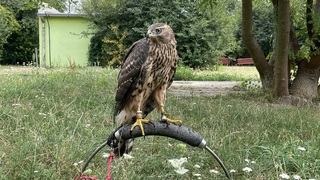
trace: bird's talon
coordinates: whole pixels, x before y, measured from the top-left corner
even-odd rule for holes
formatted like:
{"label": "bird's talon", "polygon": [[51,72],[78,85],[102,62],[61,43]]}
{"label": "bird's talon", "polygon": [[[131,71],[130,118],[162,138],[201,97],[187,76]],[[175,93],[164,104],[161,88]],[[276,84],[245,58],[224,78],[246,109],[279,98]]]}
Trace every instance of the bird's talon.
{"label": "bird's talon", "polygon": [[150,123],[149,120],[141,119],[137,119],[136,121],[132,126],[130,130],[131,131],[133,131],[136,126],[140,126],[139,127],[143,136],[145,136],[144,128],[143,127],[142,123]]}
{"label": "bird's talon", "polygon": [[166,121],[169,123],[177,124],[181,124],[182,122],[182,120],[171,120],[173,119],[166,118]]}

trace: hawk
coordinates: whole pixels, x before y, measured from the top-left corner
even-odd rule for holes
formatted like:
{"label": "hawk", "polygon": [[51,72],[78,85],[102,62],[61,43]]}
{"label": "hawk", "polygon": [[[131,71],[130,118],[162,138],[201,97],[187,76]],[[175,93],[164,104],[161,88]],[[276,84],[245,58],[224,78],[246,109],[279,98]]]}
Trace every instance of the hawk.
{"label": "hawk", "polygon": [[[178,56],[176,48],[176,42],[172,28],[168,25],[164,23],[156,23],[149,26],[147,32],[146,37],[139,40],[132,44],[125,56],[118,76],[118,84],[115,98],[116,104],[114,114],[115,120],[121,125],[134,123],[131,129],[132,130],[138,125],[142,131],[142,135],[145,135],[142,123],[148,123],[149,121],[144,119],[153,109],[157,108],[161,113],[161,120],[173,123],[181,123],[181,120],[172,120],[167,117],[164,107],[166,96],[166,91],[172,83],[178,61]],[[133,139],[130,139],[125,142],[120,142],[114,151],[121,156],[124,153],[130,153],[132,149]]]}

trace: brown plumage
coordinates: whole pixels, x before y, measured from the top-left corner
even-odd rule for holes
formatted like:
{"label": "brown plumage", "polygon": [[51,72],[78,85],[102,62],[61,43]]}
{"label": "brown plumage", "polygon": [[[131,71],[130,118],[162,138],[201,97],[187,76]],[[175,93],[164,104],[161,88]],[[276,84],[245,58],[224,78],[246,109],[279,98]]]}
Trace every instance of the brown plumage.
{"label": "brown plumage", "polygon": [[[175,73],[178,60],[178,56],[176,48],[176,42],[173,31],[169,25],[162,23],[157,23],[148,27],[148,31],[146,37],[137,41],[131,46],[126,54],[118,76],[118,86],[115,99],[116,103],[114,114],[116,120],[122,125],[139,121],[144,118],[155,108],[159,110],[163,116],[162,119],[167,120],[164,110],[164,106],[166,95],[166,89],[170,87]],[[124,153],[129,153],[131,150],[133,141],[132,139],[124,143],[120,143],[119,147],[120,151],[115,151],[121,155]],[[143,128],[141,128],[143,134]]]}

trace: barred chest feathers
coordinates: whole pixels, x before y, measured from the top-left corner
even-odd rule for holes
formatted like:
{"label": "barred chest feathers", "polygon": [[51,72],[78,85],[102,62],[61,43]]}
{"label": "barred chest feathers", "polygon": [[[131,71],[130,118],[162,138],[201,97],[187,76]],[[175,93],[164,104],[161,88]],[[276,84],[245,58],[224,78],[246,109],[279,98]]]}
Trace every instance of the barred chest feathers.
{"label": "barred chest feathers", "polygon": [[157,87],[157,85],[168,83],[167,82],[172,78],[173,72],[170,71],[174,70],[177,64],[178,55],[177,54],[176,48],[174,44],[169,43],[167,44],[153,44],[149,46],[149,55],[151,68],[151,72],[154,73],[149,75],[156,78],[153,81]]}

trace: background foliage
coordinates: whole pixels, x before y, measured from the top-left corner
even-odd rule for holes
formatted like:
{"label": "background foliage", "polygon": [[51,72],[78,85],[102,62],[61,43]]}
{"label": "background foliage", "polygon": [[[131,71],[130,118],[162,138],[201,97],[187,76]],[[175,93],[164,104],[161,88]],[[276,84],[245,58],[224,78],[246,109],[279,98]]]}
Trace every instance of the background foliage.
{"label": "background foliage", "polygon": [[9,11],[12,16],[10,20],[11,24],[15,24],[14,28],[15,27],[21,27],[20,29],[15,28],[15,31],[10,30],[10,26],[2,26],[5,24],[1,23],[0,27],[0,31],[4,31],[3,30],[11,32],[8,36],[4,36],[0,35],[1,39],[5,39],[3,44],[3,52],[0,51],[0,64],[20,64],[32,62],[33,58],[32,58],[35,51],[35,48],[39,46],[38,24],[38,20],[37,13],[38,9],[46,3],[49,7],[53,7],[61,11],[65,9],[68,1],[62,0],[32,0],[28,1],[22,0],[0,0],[0,6],[4,7]]}
{"label": "background foliage", "polygon": [[[253,32],[264,53],[265,57],[266,57],[272,52],[275,26],[274,21],[273,7],[271,3],[266,1],[259,1],[259,3],[256,3],[253,8],[252,16],[253,24]],[[250,56],[243,42],[242,43],[242,39],[241,35],[242,31],[241,23],[242,19],[238,19],[238,26],[237,24],[238,29],[235,35],[238,42],[239,40],[240,46],[239,50],[235,52],[237,57],[250,57]]]}
{"label": "background foliage", "polygon": [[16,31],[21,27],[15,19],[14,15],[8,10],[4,7],[0,5],[0,61],[2,60],[1,55],[3,52],[3,46],[6,42],[7,44],[7,38],[14,32]]}
{"label": "background foliage", "polygon": [[[104,0],[89,0],[83,3],[83,9],[87,17],[92,23],[92,28],[96,29],[95,33],[92,37],[88,53],[91,64],[99,62],[99,65],[106,66],[110,65],[115,67],[119,66],[125,51],[132,43],[144,36],[147,26],[155,22],[165,22],[171,25],[175,32],[178,43],[178,48],[181,64],[194,68],[207,68],[216,63],[217,57],[225,56],[234,60],[239,57],[250,57],[242,42],[241,35],[241,3],[235,0],[207,1],[212,3],[205,3],[206,1],[197,0],[190,1],[186,0],[181,1],[175,0],[171,1],[133,0],[118,0],[114,1]],[[0,0],[0,4],[13,14],[15,21],[10,22],[17,22],[21,28],[17,31],[13,33],[8,26],[0,29],[10,32],[10,36],[1,36],[4,49],[3,53],[0,53],[0,57],[2,57],[1,64],[13,64],[31,61],[34,48],[39,46],[38,37],[38,19],[36,14],[38,9],[45,3],[61,11],[65,10],[68,4],[76,2],[72,0],[33,0],[29,1],[19,0]],[[273,8],[271,3],[267,1],[260,1],[253,4],[253,31],[266,56],[272,52],[274,31],[273,16]],[[307,57],[310,43],[305,41],[307,34],[305,29],[303,28],[305,8],[305,3],[295,0],[291,2],[292,19],[293,24],[301,43],[305,44],[297,55]],[[117,26],[117,30],[111,29],[111,25]]]}
{"label": "background foliage", "polygon": [[[89,53],[90,61],[100,61],[105,64],[113,58],[110,54],[107,54],[105,48],[109,51],[116,51],[119,47],[110,45],[106,46],[101,41],[104,39],[112,40],[116,39],[115,33],[110,29],[108,25],[113,24],[117,25],[119,32],[127,31],[128,35],[123,40],[123,46],[127,48],[135,41],[143,37],[146,32],[146,28],[153,23],[158,22],[164,22],[169,24],[174,29],[178,45],[178,51],[182,61],[186,65],[195,68],[201,68],[215,64],[216,57],[222,56],[227,51],[231,51],[235,46],[232,35],[234,30],[230,28],[235,21],[228,21],[230,17],[236,19],[236,14],[232,14],[232,16],[228,16],[227,13],[231,13],[232,7],[229,11],[224,11],[227,7],[237,3],[237,1],[228,1],[228,3],[221,1],[221,11],[217,8],[216,12],[204,9],[201,12],[198,5],[200,1],[155,1],[149,0],[139,1],[135,0],[125,1],[119,1],[112,3],[108,1],[98,0],[90,0],[84,4],[84,9],[87,15],[97,30],[97,32],[92,39]],[[224,18],[218,18],[224,15]],[[119,65],[116,62],[114,66]],[[228,31],[225,27],[229,27]]]}

